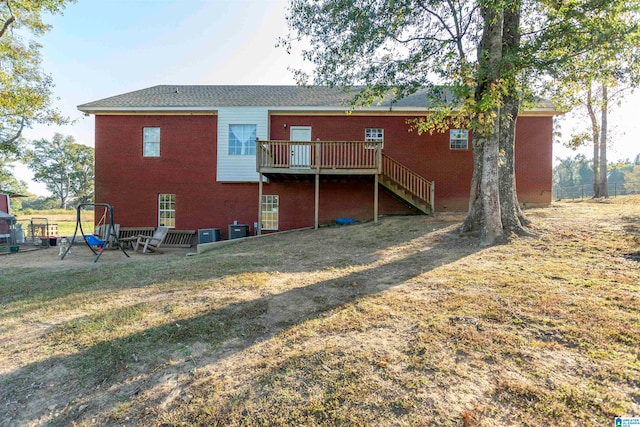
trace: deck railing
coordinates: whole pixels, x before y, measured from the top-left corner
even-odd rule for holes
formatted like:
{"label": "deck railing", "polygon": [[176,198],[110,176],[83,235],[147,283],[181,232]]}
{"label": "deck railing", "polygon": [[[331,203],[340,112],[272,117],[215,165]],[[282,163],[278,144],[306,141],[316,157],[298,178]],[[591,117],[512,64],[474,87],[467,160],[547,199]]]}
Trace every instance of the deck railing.
{"label": "deck railing", "polygon": [[[352,141],[292,141],[256,140],[256,163],[257,171],[261,173],[274,174],[363,174],[379,175],[403,193],[403,198],[413,205],[418,199],[422,205],[426,204],[430,206],[432,213],[434,208],[434,183],[430,181],[393,159],[382,154],[382,142]],[[408,200],[405,194],[410,194]]]}
{"label": "deck railing", "polygon": [[380,170],[380,156],[382,143],[378,142],[352,141],[315,141],[309,142],[297,141],[256,140],[256,152],[257,170],[274,169],[293,169],[297,171],[306,169],[319,170],[369,170],[373,173]]}
{"label": "deck railing", "polygon": [[382,175],[390,180],[397,186],[403,189],[431,206],[432,212],[434,208],[434,183],[430,181],[393,159],[385,155],[382,155]]}

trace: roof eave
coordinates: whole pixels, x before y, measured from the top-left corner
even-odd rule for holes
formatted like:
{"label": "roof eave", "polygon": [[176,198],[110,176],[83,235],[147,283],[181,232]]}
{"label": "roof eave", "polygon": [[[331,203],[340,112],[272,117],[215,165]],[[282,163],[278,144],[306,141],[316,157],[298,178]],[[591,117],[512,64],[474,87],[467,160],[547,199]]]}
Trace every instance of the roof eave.
{"label": "roof eave", "polygon": [[217,109],[210,107],[110,107],[94,106],[78,105],[77,109],[86,114],[92,114],[96,115],[105,114],[117,114],[156,113],[179,113],[186,114],[190,113],[197,114],[216,114]]}
{"label": "roof eave", "polygon": [[[351,109],[346,107],[332,106],[254,106],[204,107],[104,107],[80,105],[77,109],[86,114],[102,115],[125,114],[190,114],[195,115],[199,114],[204,115],[208,114],[215,115],[220,109],[229,108],[253,108],[260,107],[273,113],[278,112],[343,112],[347,113],[356,112],[364,113],[368,112],[377,113],[389,112],[426,113],[433,110],[431,108],[422,106],[378,106],[362,107]],[[518,116],[552,116],[565,114],[551,107],[539,107],[520,112]]]}

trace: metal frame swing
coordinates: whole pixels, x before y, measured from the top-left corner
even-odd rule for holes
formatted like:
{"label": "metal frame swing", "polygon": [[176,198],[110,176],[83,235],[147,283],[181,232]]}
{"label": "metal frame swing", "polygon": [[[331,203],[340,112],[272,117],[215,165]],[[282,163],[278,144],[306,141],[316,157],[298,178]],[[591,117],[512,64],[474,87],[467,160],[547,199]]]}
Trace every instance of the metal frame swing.
{"label": "metal frame swing", "polygon": [[[96,251],[92,245],[96,246],[100,244],[103,248],[108,244],[111,237],[113,237],[115,242],[120,250],[128,257],[130,257],[125,250],[114,230],[114,223],[113,208],[111,205],[104,203],[85,203],[77,205],[77,219],[74,234],[65,252],[61,257],[62,261],[72,247],[79,229],[84,241],[95,255],[94,263],[98,261],[103,251]],[[109,222],[106,235],[106,241],[100,240],[92,234],[86,236],[82,226],[81,215],[81,209],[91,206],[94,208],[94,212],[96,207],[105,207],[105,215],[108,211],[109,217]]]}

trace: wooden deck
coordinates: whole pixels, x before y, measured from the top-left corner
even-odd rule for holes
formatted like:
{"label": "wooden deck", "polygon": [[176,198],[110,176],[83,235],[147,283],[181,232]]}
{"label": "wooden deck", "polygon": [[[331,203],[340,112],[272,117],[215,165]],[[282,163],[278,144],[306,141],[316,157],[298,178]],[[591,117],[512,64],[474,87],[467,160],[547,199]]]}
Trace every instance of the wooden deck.
{"label": "wooden deck", "polygon": [[256,144],[256,153],[257,171],[273,179],[292,179],[296,176],[315,175],[376,175],[381,173],[381,153],[382,143],[378,142],[352,141],[280,141],[258,140]]}
{"label": "wooden deck", "polygon": [[[382,153],[382,142],[352,141],[278,141],[257,139],[256,144],[256,169],[259,174],[259,207],[258,218],[262,217],[263,176],[275,182],[315,181],[315,228],[318,228],[319,188],[322,176],[323,181],[338,179],[348,181],[374,178],[373,198],[374,222],[378,220],[378,188],[379,184],[400,199],[424,213],[434,213],[435,184]],[[258,224],[257,234],[261,234],[261,224]]]}

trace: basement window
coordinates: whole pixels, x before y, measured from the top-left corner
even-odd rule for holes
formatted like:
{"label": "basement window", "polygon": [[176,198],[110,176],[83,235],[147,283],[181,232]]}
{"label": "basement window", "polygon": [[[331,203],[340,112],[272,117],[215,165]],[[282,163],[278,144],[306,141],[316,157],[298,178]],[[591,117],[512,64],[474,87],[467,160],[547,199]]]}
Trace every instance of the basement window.
{"label": "basement window", "polygon": [[450,129],[450,150],[468,150],[469,135],[469,131],[465,129]]}
{"label": "basement window", "polygon": [[158,203],[158,208],[159,218],[158,222],[159,226],[163,226],[171,228],[175,228],[176,211],[175,210],[175,194],[159,194]]}
{"label": "basement window", "polygon": [[262,226],[262,230],[278,230],[279,201],[279,195],[262,195],[262,217],[261,222]]}

